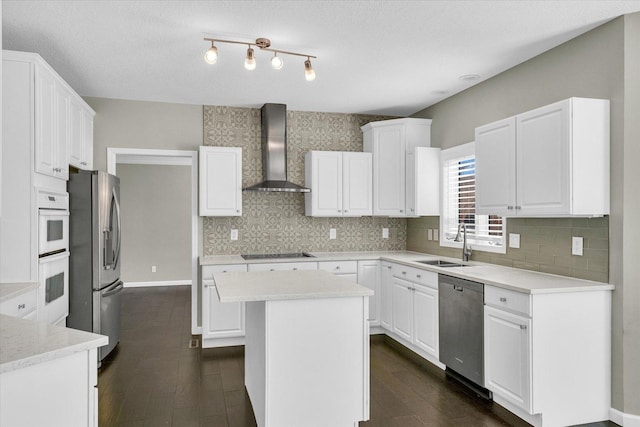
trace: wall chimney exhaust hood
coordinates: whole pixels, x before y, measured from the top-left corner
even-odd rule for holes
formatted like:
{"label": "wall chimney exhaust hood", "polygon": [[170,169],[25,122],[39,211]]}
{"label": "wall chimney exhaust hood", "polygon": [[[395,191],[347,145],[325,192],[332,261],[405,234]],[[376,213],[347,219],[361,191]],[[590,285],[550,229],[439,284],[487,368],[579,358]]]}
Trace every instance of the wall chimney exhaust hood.
{"label": "wall chimney exhaust hood", "polygon": [[280,104],[266,103],[261,109],[261,140],[263,172],[263,182],[251,186],[243,189],[247,191],[280,192],[292,192],[303,193],[310,192],[310,189],[298,185],[287,181],[287,149],[286,126],[286,104]]}

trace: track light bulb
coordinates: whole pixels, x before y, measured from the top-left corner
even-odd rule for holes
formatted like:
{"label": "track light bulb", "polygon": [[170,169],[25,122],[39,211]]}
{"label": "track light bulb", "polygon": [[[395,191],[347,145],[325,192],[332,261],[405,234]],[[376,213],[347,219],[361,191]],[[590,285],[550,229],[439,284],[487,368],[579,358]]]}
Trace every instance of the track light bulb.
{"label": "track light bulb", "polygon": [[218,55],[217,47],[215,47],[212,41],[212,44],[210,48],[205,52],[204,57],[205,62],[209,64],[215,64],[217,60],[218,56]]}
{"label": "track light bulb", "polygon": [[274,69],[278,70],[282,68],[283,66],[283,61],[279,56],[278,58],[276,53],[274,53],[274,57],[271,59],[271,63]]}
{"label": "track light bulb", "polygon": [[312,67],[310,60],[311,59],[307,59],[304,63],[305,71],[305,77],[307,81],[311,81],[315,80],[315,72]]}
{"label": "track light bulb", "polygon": [[250,46],[247,50],[247,55],[245,61],[245,68],[248,70],[253,70],[256,68],[256,64],[254,56],[254,51]]}

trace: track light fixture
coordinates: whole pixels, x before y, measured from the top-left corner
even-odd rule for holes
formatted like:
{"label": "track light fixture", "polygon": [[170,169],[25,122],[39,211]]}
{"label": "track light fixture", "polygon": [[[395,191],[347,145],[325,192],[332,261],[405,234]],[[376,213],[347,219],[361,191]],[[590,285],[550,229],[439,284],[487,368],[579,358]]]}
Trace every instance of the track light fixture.
{"label": "track light fixture", "polygon": [[271,44],[270,40],[265,38],[257,38],[254,43],[249,43],[240,41],[209,38],[204,38],[205,41],[211,41],[211,47],[205,52],[204,57],[205,61],[209,64],[216,64],[218,57],[218,50],[214,43],[216,42],[221,43],[240,44],[248,46],[244,65],[247,70],[254,70],[256,67],[255,53],[253,47],[257,47],[261,50],[275,53],[271,60],[271,64],[274,69],[278,70],[283,68],[284,63],[282,59],[278,54],[283,54],[308,58],[304,62],[304,67],[305,77],[307,81],[313,81],[315,78],[315,72],[311,64],[311,58],[317,59],[316,56],[270,48]]}

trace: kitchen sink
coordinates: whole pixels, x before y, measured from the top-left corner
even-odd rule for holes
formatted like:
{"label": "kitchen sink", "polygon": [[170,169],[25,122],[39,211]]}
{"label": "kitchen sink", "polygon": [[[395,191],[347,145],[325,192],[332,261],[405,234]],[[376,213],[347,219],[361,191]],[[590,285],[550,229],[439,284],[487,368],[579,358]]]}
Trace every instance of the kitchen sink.
{"label": "kitchen sink", "polygon": [[443,260],[425,260],[423,261],[416,261],[416,262],[428,265],[431,265],[445,268],[448,267],[465,267],[470,265],[447,261]]}

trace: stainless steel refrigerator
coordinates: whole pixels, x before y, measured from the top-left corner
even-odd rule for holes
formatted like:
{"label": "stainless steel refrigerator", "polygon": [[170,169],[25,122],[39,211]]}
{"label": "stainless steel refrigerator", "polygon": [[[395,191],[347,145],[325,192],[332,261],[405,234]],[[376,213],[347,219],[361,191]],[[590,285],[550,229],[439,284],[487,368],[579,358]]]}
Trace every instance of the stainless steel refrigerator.
{"label": "stainless steel refrigerator", "polygon": [[80,171],[69,176],[68,187],[70,203],[69,238],[70,249],[69,272],[69,315],[67,319],[67,326],[73,328],[109,336],[109,344],[99,349],[98,354],[100,363],[119,343],[120,333],[121,292],[124,284],[120,279],[121,251],[121,223],[119,197],[120,193],[119,178],[101,171]]}

